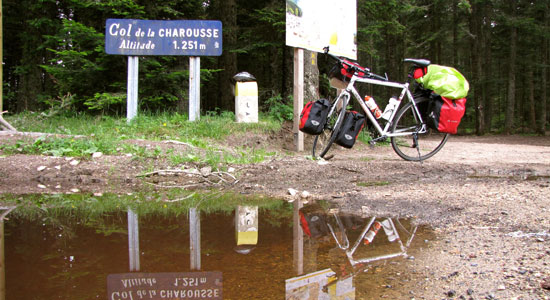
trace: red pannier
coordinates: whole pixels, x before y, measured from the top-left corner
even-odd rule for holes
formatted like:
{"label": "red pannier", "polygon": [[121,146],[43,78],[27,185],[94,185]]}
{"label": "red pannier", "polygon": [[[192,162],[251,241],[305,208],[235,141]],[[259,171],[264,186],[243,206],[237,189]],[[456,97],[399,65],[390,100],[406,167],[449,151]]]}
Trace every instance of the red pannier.
{"label": "red pannier", "polygon": [[320,99],[316,101],[309,101],[304,107],[301,113],[300,118],[299,130],[305,133],[316,135],[320,134],[323,130],[326,123],[327,116],[330,108],[330,102],[325,99]]}
{"label": "red pannier", "polygon": [[419,67],[414,69],[413,78],[416,79],[420,78],[427,74],[427,67]]}
{"label": "red pannier", "polygon": [[[337,62],[332,68],[329,73],[329,77],[330,83],[332,87],[341,89],[345,89],[350,81],[353,75],[353,71],[349,65],[343,63]],[[343,59],[347,63],[356,66],[358,70],[358,76],[363,78],[366,74],[366,69],[358,64],[349,60]]]}
{"label": "red pannier", "polygon": [[314,238],[320,238],[329,234],[329,229],[327,225],[326,215],[321,207],[317,204],[312,204],[305,206],[299,210],[300,224],[304,233],[308,236]]}
{"label": "red pannier", "polygon": [[456,99],[451,99],[437,95],[433,101],[432,106],[428,111],[428,118],[427,122],[430,127],[444,133],[456,134],[461,120],[465,113],[466,98]]}

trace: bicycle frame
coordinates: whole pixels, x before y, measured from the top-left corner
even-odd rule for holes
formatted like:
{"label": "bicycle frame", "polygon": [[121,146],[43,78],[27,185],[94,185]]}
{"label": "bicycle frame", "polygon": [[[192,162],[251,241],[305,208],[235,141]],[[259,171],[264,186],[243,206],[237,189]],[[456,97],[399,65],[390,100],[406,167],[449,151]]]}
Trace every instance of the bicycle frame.
{"label": "bicycle frame", "polygon": [[337,214],[333,214],[340,231],[343,236],[341,242],[337,237],[335,231],[329,223],[326,223],[331,233],[339,248],[345,251],[347,257],[351,265],[354,266],[358,264],[364,264],[376,261],[389,259],[399,257],[406,257],[408,256],[407,252],[413,239],[414,238],[418,227],[414,227],[405,244],[401,239],[392,219],[391,218],[387,218],[392,230],[398,239],[396,239],[401,250],[396,252],[372,257],[354,259],[354,256],[358,248],[361,244],[376,219],[376,216],[372,217],[365,226],[352,247],[350,249],[350,243],[342,223]]}
{"label": "bicycle frame", "polygon": [[[402,102],[406,94],[407,99],[412,103],[415,112],[414,116],[422,125],[417,134],[425,133],[427,130],[426,126],[423,121],[420,113],[417,107],[413,97],[409,89],[409,82],[403,83],[394,82],[368,78],[363,78],[359,77],[354,74],[346,88],[339,95],[335,103],[339,103],[340,98],[347,95],[349,100],[350,93],[353,95],[367,116],[381,136],[382,137],[391,137],[412,135],[410,132],[405,133],[399,132],[390,132],[389,130],[392,122]],[[402,89],[398,100],[399,102],[389,118],[387,123],[383,128],[367,106],[354,86],[356,82],[364,83]],[[346,105],[349,103],[343,103]]]}

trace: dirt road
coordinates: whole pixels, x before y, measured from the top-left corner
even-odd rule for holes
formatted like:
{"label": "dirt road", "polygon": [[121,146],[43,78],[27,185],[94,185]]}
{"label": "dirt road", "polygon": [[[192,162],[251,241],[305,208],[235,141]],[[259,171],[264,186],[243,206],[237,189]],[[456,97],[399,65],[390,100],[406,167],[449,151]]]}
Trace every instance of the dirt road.
{"label": "dirt road", "polygon": [[255,166],[242,180],[254,192],[285,193],[287,188],[310,192],[315,199],[325,199],[340,203],[349,212],[367,211],[372,215],[415,217],[419,223],[431,225],[438,238],[425,242],[413,261],[388,265],[379,269],[388,280],[377,285],[380,289],[374,292],[373,299],[385,298],[394,299],[550,299],[549,283],[550,279],[550,139],[518,136],[508,137],[453,137],[439,154],[421,164],[402,161],[389,146],[370,149],[366,146],[356,147],[353,151],[341,149],[334,152],[336,156],[325,165],[297,156],[286,158]]}

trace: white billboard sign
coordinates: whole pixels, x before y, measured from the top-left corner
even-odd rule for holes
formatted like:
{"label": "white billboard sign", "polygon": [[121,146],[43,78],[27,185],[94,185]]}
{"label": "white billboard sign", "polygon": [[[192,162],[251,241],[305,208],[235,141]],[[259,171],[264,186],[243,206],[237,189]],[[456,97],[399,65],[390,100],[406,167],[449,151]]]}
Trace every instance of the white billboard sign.
{"label": "white billboard sign", "polygon": [[329,46],[332,54],[340,56],[344,56],[356,60],[357,58],[357,25],[356,0],[286,0],[286,45],[293,47],[302,48],[318,52],[322,52],[324,47]]}

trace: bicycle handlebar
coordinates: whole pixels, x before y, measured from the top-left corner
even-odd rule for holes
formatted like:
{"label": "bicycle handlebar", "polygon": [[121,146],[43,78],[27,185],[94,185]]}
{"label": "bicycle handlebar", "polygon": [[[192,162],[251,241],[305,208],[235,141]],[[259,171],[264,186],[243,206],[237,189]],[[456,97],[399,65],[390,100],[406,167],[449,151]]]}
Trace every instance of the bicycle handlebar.
{"label": "bicycle handlebar", "polygon": [[383,77],[379,75],[373,73],[369,73],[369,76],[374,77],[372,78],[384,81],[388,81],[389,79],[387,77]]}
{"label": "bicycle handlebar", "polygon": [[[342,64],[344,64],[350,67],[353,71],[355,73],[359,70],[356,65],[351,64],[339,57],[329,53],[329,48],[328,46],[323,48],[325,54],[340,62]],[[360,71],[364,72],[367,77],[375,79],[384,81],[388,81],[387,75],[386,77],[385,77],[378,75],[374,73],[370,72],[370,69],[366,67],[361,67],[365,69]]]}

